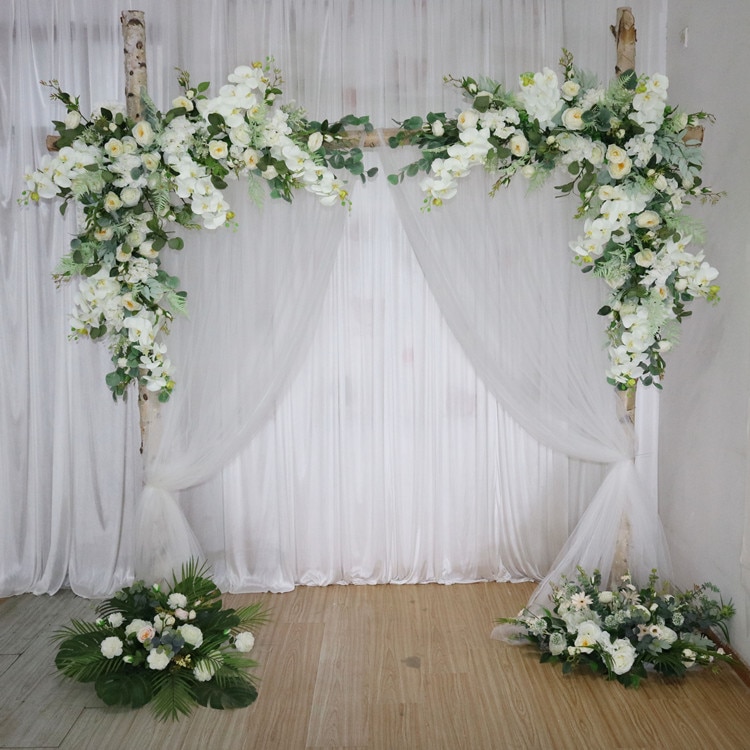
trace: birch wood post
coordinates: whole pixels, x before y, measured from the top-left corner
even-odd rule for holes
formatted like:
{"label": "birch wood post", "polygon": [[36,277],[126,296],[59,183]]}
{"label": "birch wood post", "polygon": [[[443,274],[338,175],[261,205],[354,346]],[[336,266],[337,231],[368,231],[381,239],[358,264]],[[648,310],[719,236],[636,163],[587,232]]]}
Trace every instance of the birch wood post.
{"label": "birch wood post", "polygon": [[[617,59],[614,73],[619,76],[623,72],[629,70],[635,71],[636,45],[637,37],[634,17],[630,7],[619,7],[617,11],[616,25],[610,28],[615,38]],[[629,558],[631,535],[631,526],[627,511],[624,511],[620,523],[614,552],[609,584],[614,589],[622,576],[629,572]],[[621,399],[624,416],[634,427],[635,423],[635,393],[636,385],[626,391],[620,391],[619,395]]]}
{"label": "birch wood post", "polygon": [[[146,42],[145,20],[143,11],[133,10],[121,12],[121,23],[124,46],[125,84],[126,107],[127,115],[136,122],[142,118],[143,110],[140,90],[145,90],[147,85]],[[139,384],[138,395],[141,441],[140,452],[147,455],[158,446],[160,419],[159,401],[144,385]]]}
{"label": "birch wood post", "polygon": [[634,17],[630,7],[621,7],[617,9],[617,18],[616,25],[610,28],[616,40],[617,52],[617,60],[615,69],[615,73],[619,76],[622,72],[629,70],[635,70],[636,48],[637,35],[635,25]]}

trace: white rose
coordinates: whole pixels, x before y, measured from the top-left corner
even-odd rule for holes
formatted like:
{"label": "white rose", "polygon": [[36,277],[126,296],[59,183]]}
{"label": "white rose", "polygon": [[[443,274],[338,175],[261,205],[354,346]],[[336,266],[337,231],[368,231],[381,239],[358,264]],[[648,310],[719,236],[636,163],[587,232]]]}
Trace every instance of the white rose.
{"label": "white rose", "polygon": [[149,146],[153,141],[155,136],[152,128],[149,122],[144,120],[141,120],[133,127],[132,134],[138,144],[143,147]]}
{"label": "white rose", "polygon": [[140,188],[129,186],[122,189],[120,193],[120,198],[124,206],[131,207],[137,205],[140,201],[142,193]]}
{"label": "white rose", "polygon": [[75,129],[80,124],[81,120],[81,116],[79,112],[74,110],[68,112],[64,120],[65,128],[68,129]]}
{"label": "white rose", "polygon": [[470,108],[460,113],[457,119],[457,123],[459,130],[466,130],[476,127],[479,119],[479,112]]}
{"label": "white rose", "polygon": [[188,112],[192,111],[194,107],[193,101],[185,96],[179,96],[172,100],[172,108],[184,108]]}
{"label": "white rose", "polygon": [[613,600],[613,591],[605,591],[598,592],[598,599],[599,603],[604,604],[610,604]]}
{"label": "white rose", "polygon": [[177,631],[181,636],[185,642],[194,648],[198,648],[203,642],[203,635],[201,630],[196,626],[188,624],[185,624],[178,627]]}
{"label": "white rose", "polygon": [[241,652],[249,652],[253,648],[255,641],[254,636],[250,631],[245,631],[238,634],[235,638],[235,648]]}
{"label": "white rose", "polygon": [[641,228],[655,228],[661,223],[661,219],[658,213],[650,210],[645,210],[636,217],[636,225]]}
{"label": "white rose", "polygon": [[638,266],[645,267],[649,267],[653,264],[654,260],[654,253],[650,250],[646,249],[640,251],[634,255],[635,262]]}
{"label": "white rose", "polygon": [[509,144],[510,149],[513,155],[520,158],[526,155],[529,150],[529,145],[528,141],[523,133],[518,133],[511,137]]}
{"label": "white rose", "polygon": [[116,211],[122,206],[122,202],[120,198],[117,194],[113,192],[109,192],[104,199],[104,207],[105,211],[110,212]]}
{"label": "white rose", "polygon": [[149,152],[141,154],[141,159],[144,166],[147,170],[151,172],[155,171],[158,167],[161,159],[161,156],[159,152]]}
{"label": "white rose", "polygon": [[228,149],[225,141],[212,140],[208,143],[210,156],[218,160],[226,158],[228,154]]}
{"label": "white rose", "polygon": [[102,655],[108,659],[112,659],[122,654],[123,650],[123,644],[119,637],[111,636],[103,640],[100,647]]}
{"label": "white rose", "polygon": [[561,87],[561,92],[564,99],[569,100],[575,97],[579,93],[580,89],[580,85],[576,82],[572,80],[566,80]]}
{"label": "white rose", "polygon": [[318,150],[322,145],[323,141],[323,134],[317,131],[310,134],[307,143],[307,147],[310,152],[314,152]]}
{"label": "white rose", "polygon": [[164,670],[168,665],[170,661],[170,657],[165,653],[157,649],[150,652],[147,658],[147,661],[149,668],[159,671]]}
{"label": "white rose", "polygon": [[613,179],[620,179],[630,173],[632,168],[632,161],[626,154],[622,161],[610,161],[607,168],[610,175]]}
{"label": "white rose", "polygon": [[613,642],[611,650],[609,652],[612,664],[612,670],[615,674],[622,675],[629,671],[632,667],[635,660],[636,653],[635,649],[627,639],[618,639]]}
{"label": "white rose", "polygon": [[432,134],[436,136],[436,137],[440,137],[444,135],[444,126],[442,120],[435,120],[431,126]]}
{"label": "white rose", "polygon": [[112,159],[116,158],[124,153],[124,148],[122,143],[119,139],[111,138],[104,144],[104,149],[108,156]]}
{"label": "white rose", "polygon": [[567,109],[563,112],[562,119],[563,125],[569,130],[575,131],[583,129],[585,124],[583,120],[583,110],[579,107],[572,107]]}

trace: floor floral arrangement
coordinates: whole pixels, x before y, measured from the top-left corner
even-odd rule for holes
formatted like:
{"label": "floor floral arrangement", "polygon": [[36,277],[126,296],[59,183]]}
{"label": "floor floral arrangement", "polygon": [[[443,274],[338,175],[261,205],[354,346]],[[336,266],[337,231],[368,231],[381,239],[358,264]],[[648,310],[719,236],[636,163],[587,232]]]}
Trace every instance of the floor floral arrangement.
{"label": "floor floral arrangement", "polygon": [[497,621],[509,628],[504,635],[511,641],[528,641],[538,646],[543,663],[562,664],[563,673],[569,673],[579,666],[585,666],[629,687],[637,687],[650,669],[665,676],[681,677],[694,665],[712,665],[732,659],[708,634],[714,631],[728,644],[727,622],[734,614],[734,605],[722,601],[718,589],[708,582],[683,592],[668,593],[670,587],[663,583],[660,587],[657,572],[653,571],[645,587],[639,589],[628,575],[623,576],[616,590],[601,589],[601,575],[597,570],[591,576],[579,568],[577,580],[564,579],[552,589],[552,607],[538,614],[525,609],[516,618],[503,618]]}
{"label": "floor floral arrangement", "polygon": [[221,592],[207,576],[207,568],[192,561],[182,567],[181,576],[167,588],[138,581],[101,603],[96,609],[99,619],[92,623],[75,620],[52,636],[60,642],[55,664],[65,676],[81,682],[93,682],[97,695],[106,705],[122,705],[137,708],[150,703],[157,717],[166,720],[189,714],[196,705],[219,709],[247,707],[257,698],[255,679],[247,672],[258,664],[246,655],[254,646],[253,630],[268,620],[268,614],[260,603],[238,609],[222,609]]}

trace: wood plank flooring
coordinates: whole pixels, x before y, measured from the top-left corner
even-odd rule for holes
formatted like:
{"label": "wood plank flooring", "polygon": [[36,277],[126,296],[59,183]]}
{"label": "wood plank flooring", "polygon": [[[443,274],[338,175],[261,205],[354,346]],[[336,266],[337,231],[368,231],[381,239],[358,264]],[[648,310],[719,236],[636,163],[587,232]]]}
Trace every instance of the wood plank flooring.
{"label": "wood plank flooring", "polygon": [[635,691],[586,673],[563,677],[559,669],[540,664],[533,648],[508,646],[488,638],[495,618],[515,614],[529,598],[534,584],[488,584],[301,587],[290,593],[226,596],[228,607],[262,600],[272,609],[271,622],[257,633],[253,656],[259,661],[260,697],[250,708],[234,711],[200,710],[174,724],[155,721],[148,707],[135,711],[102,707],[90,686],[63,680],[54,670],[55,647],[48,634],[72,618],[93,619],[93,603],[64,592],[52,597],[25,595],[0,601],[0,748],[215,750],[410,750],[559,749],[574,748],[725,749],[750,748],[750,690],[730,667],[692,671],[684,681],[669,681],[654,675]]}

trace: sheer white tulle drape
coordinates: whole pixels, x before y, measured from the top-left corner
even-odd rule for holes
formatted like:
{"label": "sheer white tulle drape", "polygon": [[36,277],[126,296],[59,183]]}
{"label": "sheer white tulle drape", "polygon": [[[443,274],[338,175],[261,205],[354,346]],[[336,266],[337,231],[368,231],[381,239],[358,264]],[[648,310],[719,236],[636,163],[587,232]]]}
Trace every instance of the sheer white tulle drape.
{"label": "sheer white tulle drape", "polygon": [[[123,97],[119,12],[126,6],[146,10],[150,94],[164,108],[176,93],[175,66],[217,86],[234,66],[273,54],[285,77],[284,95],[305,105],[313,118],[367,113],[380,126],[429,110],[450,111],[461,105],[456,90],[442,85],[442,75],[489,74],[512,85],[520,71],[554,65],[563,46],[573,51],[579,64],[607,79],[615,61],[610,33],[618,3],[558,0],[386,1],[263,0],[223,1],[11,0],[0,23],[0,146],[6,167],[0,181],[3,295],[8,315],[3,341],[0,461],[0,594],[54,591],[65,584],[87,597],[106,594],[132,578],[134,570],[155,569],[200,547],[222,585],[234,590],[283,589],[306,583],[538,578],[545,573],[593,497],[607,463],[632,450],[613,425],[586,428],[581,439],[600,443],[596,455],[577,450],[571,458],[519,417],[520,402],[504,397],[479,357],[462,342],[444,299],[427,287],[423,246],[419,264],[413,254],[414,234],[393,203],[405,199],[382,179],[355,192],[352,214],[306,201],[254,208],[238,188],[233,196],[240,228],[190,236],[185,250],[168,261],[190,294],[190,319],[175,321],[169,343],[180,385],[163,412],[163,446],[147,468],[145,500],[137,517],[135,503],[141,478],[135,403],[113,404],[102,381],[109,362],[104,346],[65,342],[72,286],[56,292],[48,279],[74,228],[52,205],[22,209],[15,204],[25,167],[40,159],[50,120],[61,115],[37,81],[56,78],[87,107]],[[639,28],[639,68],[663,70],[666,1],[632,3]],[[573,375],[587,366],[579,357],[541,392],[556,404],[554,389],[583,388]],[[565,264],[568,224],[556,231],[545,209],[541,209]],[[480,225],[495,212],[500,198],[476,197]],[[537,267],[522,250],[517,271],[533,284]],[[538,313],[518,314],[518,331],[528,335]],[[525,201],[516,216],[539,224]],[[567,310],[556,322],[572,329],[575,318]],[[521,366],[529,360],[524,341],[516,348]],[[561,415],[552,434],[574,423]],[[468,241],[463,239],[451,243],[460,258]],[[584,406],[585,425],[600,406]],[[515,226],[508,220],[493,235]],[[483,341],[494,346],[489,327]]]}

